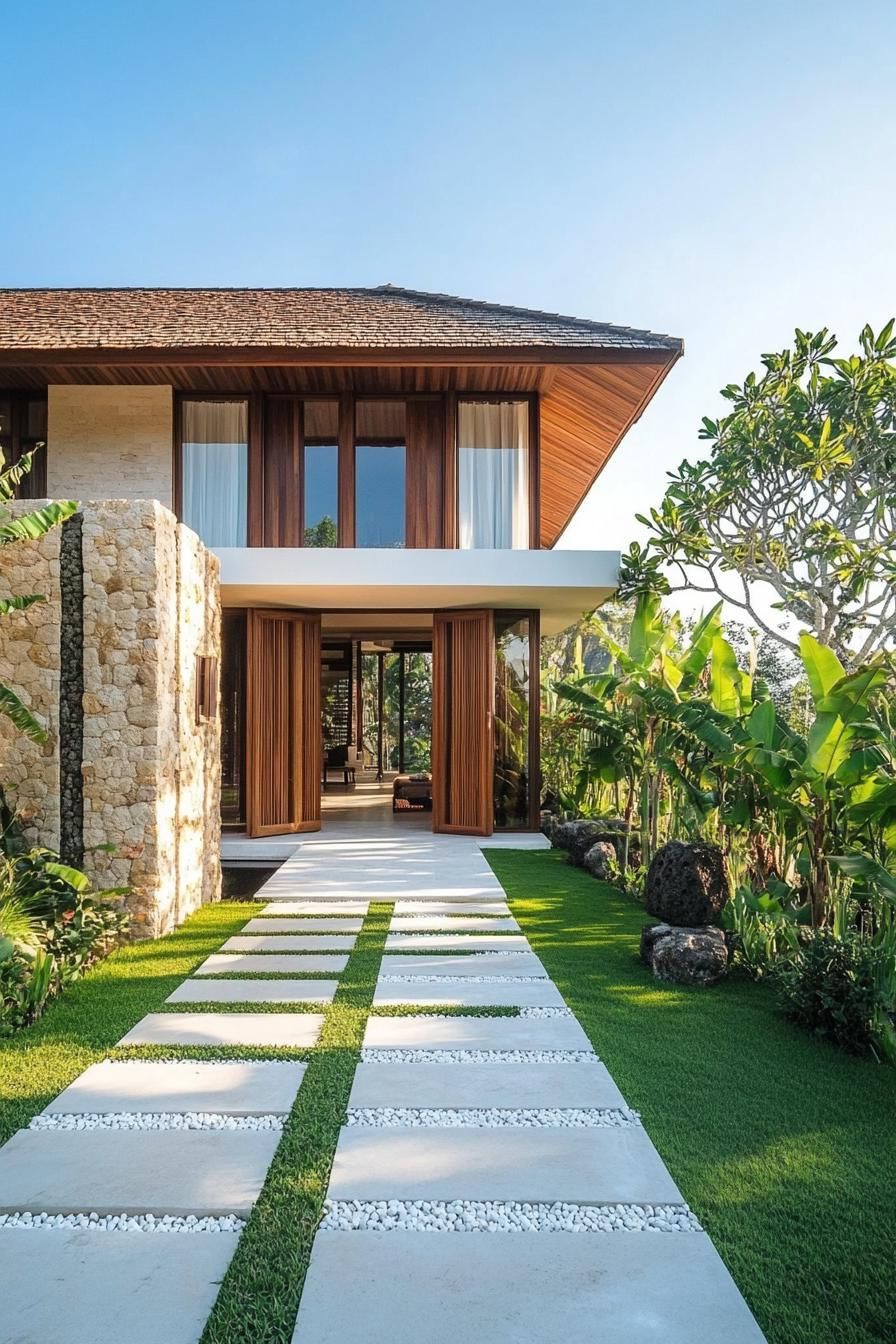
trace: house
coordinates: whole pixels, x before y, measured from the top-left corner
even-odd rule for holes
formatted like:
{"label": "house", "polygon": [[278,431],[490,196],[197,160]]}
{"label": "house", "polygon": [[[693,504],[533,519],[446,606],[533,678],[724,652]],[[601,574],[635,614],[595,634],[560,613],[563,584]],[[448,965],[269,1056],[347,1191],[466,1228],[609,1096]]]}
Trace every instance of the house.
{"label": "house", "polygon": [[[181,616],[177,679],[201,682],[205,722],[214,717],[215,660],[220,656],[223,819],[251,837],[318,829],[323,781],[334,790],[361,775],[430,774],[434,830],[488,835],[495,829],[535,829],[539,812],[538,637],[564,628],[614,591],[618,557],[608,550],[555,550],[555,544],[602,469],[683,350],[679,340],[629,328],[384,285],[367,289],[103,289],[0,290],[0,447],[12,460],[40,440],[47,443],[25,488],[34,497],[132,501],[103,525],[125,530],[140,509],[158,533],[161,510],[171,510],[220,560],[221,633],[188,643]],[[431,712],[407,732],[407,684],[431,671]],[[125,604],[129,585],[104,576],[110,611]],[[181,684],[192,707],[197,687]]]}

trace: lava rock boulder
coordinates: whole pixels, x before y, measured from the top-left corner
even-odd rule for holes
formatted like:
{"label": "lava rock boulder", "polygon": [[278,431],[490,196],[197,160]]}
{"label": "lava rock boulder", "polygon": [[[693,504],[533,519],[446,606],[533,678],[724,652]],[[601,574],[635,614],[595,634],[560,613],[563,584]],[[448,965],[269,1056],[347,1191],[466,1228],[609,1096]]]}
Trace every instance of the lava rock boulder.
{"label": "lava rock boulder", "polygon": [[648,912],[664,923],[690,929],[715,923],[728,898],[729,888],[723,852],[716,845],[671,841],[658,850],[651,863],[646,879],[645,902]]}
{"label": "lava rock boulder", "polygon": [[615,881],[619,872],[617,853],[613,844],[604,840],[599,840],[589,848],[585,854],[582,865],[587,872],[596,879],[607,882]]}
{"label": "lava rock boulder", "polygon": [[723,931],[715,926],[683,927],[663,923],[643,927],[640,948],[642,960],[650,967],[655,979],[674,983],[707,986],[716,982],[726,974],[728,963],[728,949]]}

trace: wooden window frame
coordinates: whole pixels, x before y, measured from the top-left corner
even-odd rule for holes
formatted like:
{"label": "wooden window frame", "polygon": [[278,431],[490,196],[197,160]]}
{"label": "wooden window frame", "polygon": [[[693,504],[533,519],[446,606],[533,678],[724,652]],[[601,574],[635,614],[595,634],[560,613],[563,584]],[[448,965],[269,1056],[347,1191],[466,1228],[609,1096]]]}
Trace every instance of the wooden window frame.
{"label": "wooden window frame", "polygon": [[[247,502],[247,547],[254,548],[268,545],[265,539],[265,418],[268,402],[275,400],[338,402],[338,547],[354,549],[356,540],[355,453],[356,408],[358,401],[439,402],[445,423],[441,459],[441,544],[437,549],[458,550],[458,489],[457,410],[459,402],[522,402],[529,405],[528,477],[529,495],[529,550],[540,550],[540,397],[538,392],[469,392],[459,389],[441,393],[435,392],[379,393],[375,392],[309,393],[255,392],[236,391],[228,393],[176,392],[173,445],[173,496],[176,515],[182,518],[183,492],[182,450],[183,438],[183,404],[187,401],[246,401],[248,405]],[[299,445],[298,528],[290,529],[297,535],[299,548],[304,545],[304,435]],[[406,539],[414,534],[410,513],[412,505],[406,473]]]}
{"label": "wooden window frame", "polygon": [[27,433],[27,403],[41,402],[48,406],[48,393],[46,389],[0,389],[0,401],[10,402],[10,433],[0,436],[0,443],[7,468],[15,464],[27,453],[34,450],[39,444],[43,444],[43,449],[35,459],[31,471],[22,481],[16,490],[16,497],[22,499],[41,499],[47,497],[47,471],[48,433],[41,439]]}
{"label": "wooden window frame", "polygon": [[[454,540],[453,549],[458,549],[459,524],[458,419],[458,408],[461,403],[528,403],[528,473],[529,550],[540,550],[540,453],[539,430],[540,425],[539,396],[537,392],[504,393],[498,392],[484,392],[469,393],[459,390],[454,394],[453,417],[453,445],[446,445],[446,458],[452,461],[451,489],[449,494],[446,481],[446,514],[453,515],[452,527]],[[446,527],[450,523],[446,516]]]}

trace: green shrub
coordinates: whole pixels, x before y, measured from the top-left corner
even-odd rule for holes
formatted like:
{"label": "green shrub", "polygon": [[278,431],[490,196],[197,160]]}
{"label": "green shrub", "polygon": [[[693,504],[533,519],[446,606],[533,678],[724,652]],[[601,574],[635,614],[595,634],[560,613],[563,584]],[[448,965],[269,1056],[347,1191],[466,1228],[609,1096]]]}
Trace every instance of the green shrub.
{"label": "green shrub", "polygon": [[843,1049],[856,1054],[870,1053],[893,1060],[893,1028],[888,1005],[881,1002],[879,967],[880,950],[854,932],[837,938],[830,929],[817,929],[807,933],[796,952],[780,961],[774,971],[785,1017]]}
{"label": "green shrub", "polygon": [[43,848],[0,858],[0,1036],[11,1034],[37,1020],[48,1000],[81,975],[92,964],[113,949],[128,928],[129,916],[113,902],[125,889],[93,890],[86,874],[59,862],[58,856]]}

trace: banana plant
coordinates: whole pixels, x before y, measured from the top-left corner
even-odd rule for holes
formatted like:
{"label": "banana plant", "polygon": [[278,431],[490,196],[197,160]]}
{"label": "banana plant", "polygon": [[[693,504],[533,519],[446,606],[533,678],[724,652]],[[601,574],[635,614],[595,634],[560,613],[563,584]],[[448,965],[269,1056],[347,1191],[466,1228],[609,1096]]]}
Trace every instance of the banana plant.
{"label": "banana plant", "polygon": [[[78,507],[75,501],[53,502],[15,517],[9,509],[2,506],[16,499],[16,490],[31,468],[34,454],[30,451],[10,466],[5,466],[5,457],[0,449],[0,547],[18,542],[37,540],[74,513]],[[13,689],[0,681],[0,714],[7,716],[17,729],[37,743],[46,742],[46,731]],[[25,609],[35,603],[45,600],[41,595],[29,594],[0,600],[0,617]]]}

